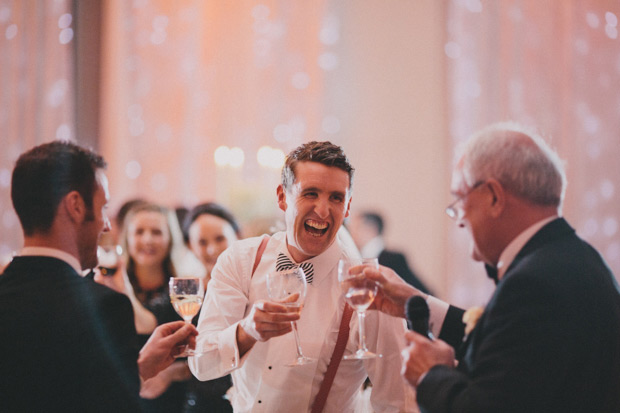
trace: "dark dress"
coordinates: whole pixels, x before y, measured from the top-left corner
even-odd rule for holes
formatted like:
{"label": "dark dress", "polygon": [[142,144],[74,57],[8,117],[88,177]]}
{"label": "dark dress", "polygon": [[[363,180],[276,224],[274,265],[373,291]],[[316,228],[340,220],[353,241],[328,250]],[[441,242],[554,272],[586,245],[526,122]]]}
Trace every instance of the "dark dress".
{"label": "dark dress", "polygon": [[[137,283],[133,283],[134,292],[141,304],[155,316],[157,321],[157,326],[168,322],[181,320],[181,318],[176,312],[170,301],[168,285],[166,283],[155,290],[147,291],[141,290]],[[187,381],[182,382],[172,382],[168,388],[158,397],[154,399],[150,399],[140,398],[142,410],[147,413],[182,413],[185,400],[185,396],[187,389]],[[141,345],[145,344],[151,334],[145,335],[138,335]],[[130,280],[135,278],[130,275]]]}
{"label": "dark dress", "polygon": [[[225,413],[233,411],[229,401],[223,398],[227,390],[231,387],[232,383],[229,375],[218,379],[202,382],[197,379],[192,375],[188,381],[171,383],[170,387],[156,399],[141,399],[141,404],[144,411],[153,413],[196,412]],[[146,292],[135,286],[136,296],[146,308],[154,314],[158,325],[168,322],[182,320],[170,302],[168,285],[166,284],[157,289]],[[145,343],[149,336],[140,336]],[[192,321],[196,325],[198,316]]]}

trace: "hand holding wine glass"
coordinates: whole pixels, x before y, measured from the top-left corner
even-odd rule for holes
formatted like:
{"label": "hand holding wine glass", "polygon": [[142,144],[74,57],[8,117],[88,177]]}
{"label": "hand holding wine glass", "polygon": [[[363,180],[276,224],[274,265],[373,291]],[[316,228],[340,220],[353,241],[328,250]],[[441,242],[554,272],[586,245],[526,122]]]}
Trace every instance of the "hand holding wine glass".
{"label": "hand holding wine glass", "polygon": [[[268,293],[271,299],[286,306],[292,311],[301,312],[307,289],[307,283],[305,275],[301,267],[288,270],[272,272],[267,275],[267,283]],[[295,339],[297,355],[295,360],[287,364],[287,366],[294,366],[308,364],[317,360],[304,356],[302,351],[296,321],[291,322]]]}
{"label": "hand holding wine glass", "polygon": [[101,274],[105,276],[113,276],[117,271],[120,265],[121,258],[122,252],[122,247],[119,245],[99,245],[97,249],[98,267]]}
{"label": "hand holding wine glass", "polygon": [[352,268],[358,266],[371,266],[378,269],[378,260],[376,258],[359,260],[345,259],[340,259],[338,267],[338,277],[346,302],[355,309],[358,315],[359,327],[359,346],[357,351],[352,355],[346,355],[343,359],[367,359],[381,356],[369,351],[366,345],[365,338],[365,312],[372,303],[377,293],[378,286],[375,282],[366,278],[362,275],[361,271],[351,272]]}
{"label": "hand holding wine glass", "polygon": [[[193,318],[199,312],[204,296],[204,289],[202,279],[198,277],[172,277],[169,282],[169,293],[171,302],[175,310],[184,321],[189,324]],[[191,349],[186,349],[186,351],[176,357],[183,357],[200,355],[201,353]]]}

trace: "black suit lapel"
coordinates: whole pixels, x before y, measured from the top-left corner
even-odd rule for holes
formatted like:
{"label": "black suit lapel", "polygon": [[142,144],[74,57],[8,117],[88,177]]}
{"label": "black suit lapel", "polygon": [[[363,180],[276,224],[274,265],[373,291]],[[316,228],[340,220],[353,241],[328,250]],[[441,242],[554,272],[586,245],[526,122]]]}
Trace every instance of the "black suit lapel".
{"label": "black suit lapel", "polygon": [[[543,246],[554,241],[559,238],[569,235],[575,232],[573,228],[561,217],[550,222],[538,231],[526,244],[519,252],[507,270],[502,280],[509,276],[511,269],[522,259]],[[481,336],[487,313],[486,308],[476,326],[465,339],[462,345],[457,349],[456,358],[459,362],[459,366],[461,370],[468,370],[470,366],[474,364],[475,350],[479,344],[482,337]],[[495,294],[490,299],[489,303],[493,302]],[[501,284],[501,279],[495,284]],[[493,278],[490,273],[488,277]]]}
{"label": "black suit lapel", "polygon": [[559,218],[550,222],[541,228],[525,245],[519,252],[507,270],[505,274],[509,274],[512,267],[522,259],[533,252],[545,245],[553,242],[558,239],[574,233],[575,231],[563,218]]}

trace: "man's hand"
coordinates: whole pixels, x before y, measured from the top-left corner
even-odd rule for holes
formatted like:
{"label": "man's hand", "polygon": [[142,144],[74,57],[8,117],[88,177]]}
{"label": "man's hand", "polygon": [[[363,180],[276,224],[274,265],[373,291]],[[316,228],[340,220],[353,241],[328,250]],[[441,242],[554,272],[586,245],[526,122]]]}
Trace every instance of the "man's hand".
{"label": "man's hand", "polygon": [[103,275],[99,269],[100,268],[93,268],[94,274],[94,280],[98,283],[106,286],[122,294],[129,295],[129,293],[133,293],[133,289],[126,274],[125,266],[119,262],[117,270],[114,275]]}
{"label": "man's hand", "polygon": [[413,331],[408,331],[405,335],[408,347],[401,352],[403,363],[401,373],[414,388],[426,372],[436,365],[445,365],[455,367],[455,356],[454,349],[442,340],[437,340],[431,341],[428,338]]}
{"label": "man's hand", "polygon": [[377,295],[369,308],[378,310],[390,315],[403,318],[405,317],[405,307],[407,299],[414,295],[418,295],[426,299],[428,296],[404,281],[391,269],[384,266],[380,266],[379,270],[368,267],[363,268],[363,275],[376,282],[379,286]]}
{"label": "man's hand", "polygon": [[[247,317],[240,321],[237,330],[237,339],[239,351],[241,358],[258,341],[264,342],[272,338],[286,334],[292,331],[292,327],[291,322],[300,319],[300,312],[281,303],[260,300],[255,303]],[[288,301],[296,301],[297,297],[293,294]]]}
{"label": "man's hand", "polygon": [[148,399],[155,399],[165,392],[173,382],[186,381],[191,377],[191,373],[185,361],[178,360],[168,367],[159,372],[158,374],[142,383],[140,391],[140,397]]}
{"label": "man's hand", "polygon": [[138,362],[140,377],[145,380],[151,378],[170,365],[175,361],[175,357],[183,352],[186,346],[194,349],[196,345],[196,337],[198,332],[193,325],[181,321],[177,321],[160,325],[154,331],[147,342],[140,351]]}

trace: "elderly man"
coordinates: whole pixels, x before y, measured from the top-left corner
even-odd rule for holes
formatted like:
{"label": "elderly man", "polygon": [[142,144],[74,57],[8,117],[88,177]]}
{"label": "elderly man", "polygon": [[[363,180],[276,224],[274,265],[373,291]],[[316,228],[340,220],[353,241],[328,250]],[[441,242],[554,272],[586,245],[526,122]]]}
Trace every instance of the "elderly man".
{"label": "elderly man", "polygon": [[[282,172],[282,182],[277,189],[278,205],[285,215],[286,231],[275,234],[269,238],[259,237],[236,242],[220,256],[214,269],[198,324],[200,336],[197,348],[206,354],[189,359],[190,369],[201,381],[232,373],[234,388],[232,403],[236,412],[300,412],[311,411],[354,412],[361,385],[368,375],[373,383],[371,402],[376,412],[400,412],[417,411],[413,391],[398,373],[405,329],[403,321],[377,312],[367,319],[366,331],[367,341],[371,350],[383,354],[383,358],[375,360],[343,360],[335,370],[329,359],[341,360],[334,355],[339,333],[350,327],[348,340],[343,342],[345,354],[355,353],[358,341],[356,318],[344,319],[345,303],[338,283],[337,270],[339,258],[359,256],[353,244],[348,244],[339,232],[344,219],[349,213],[353,169],[341,148],[328,142],[309,142],[293,150],[288,156]],[[284,260],[303,267],[312,278],[301,314],[289,310],[283,304],[267,300],[266,274],[276,270],[276,263]],[[284,364],[295,356],[295,343],[290,322],[297,320],[303,352],[318,362],[290,368]],[[330,374],[334,374],[331,389],[322,383],[329,383]]]}
{"label": "elderly man", "polygon": [[0,407],[3,411],[69,411],[134,412],[139,410],[138,399],[140,380],[149,379],[171,364],[187,343],[194,346],[196,330],[180,321],[163,325],[156,329],[139,354],[131,304],[128,298],[81,275],[82,270],[92,268],[97,265],[96,249],[100,232],[110,230],[106,211],[109,195],[104,159],[98,155],[69,142],[52,142],[35,147],[20,156],[13,171],[11,197],[24,232],[24,247],[6,268],[0,279]]}
{"label": "elderly man", "polygon": [[[590,245],[583,241],[560,215],[565,188],[565,177],[561,161],[540,137],[526,132],[514,124],[495,124],[474,135],[467,143],[453,174],[452,191],[457,200],[446,211],[472,237],[472,258],[485,264],[498,285],[474,329],[468,336],[456,360],[454,349],[441,340],[432,341],[414,332],[407,333],[408,347],[404,352],[403,372],[408,381],[417,388],[417,400],[422,410],[428,412],[620,412],[620,296],[617,282],[602,258]],[[369,277],[377,279],[383,286],[377,307],[392,314],[402,311],[404,292],[400,283],[384,270],[384,276],[366,271]]]}

